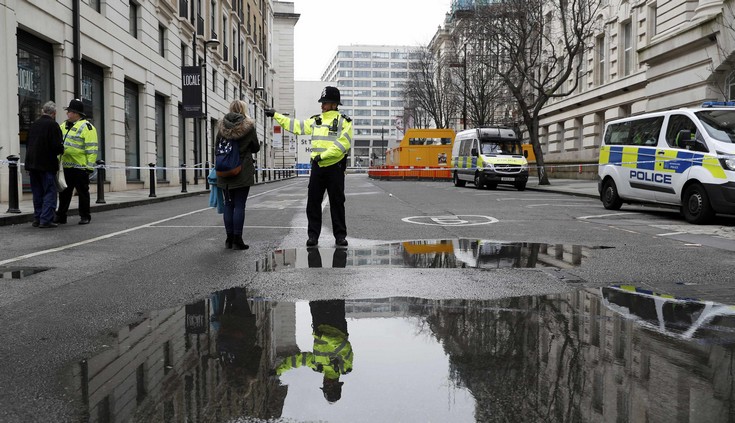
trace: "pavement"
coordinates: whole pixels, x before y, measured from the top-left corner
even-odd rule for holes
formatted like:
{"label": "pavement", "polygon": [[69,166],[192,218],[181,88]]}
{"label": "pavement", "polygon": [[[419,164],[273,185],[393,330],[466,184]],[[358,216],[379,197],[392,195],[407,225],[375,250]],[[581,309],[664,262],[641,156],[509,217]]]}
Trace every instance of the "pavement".
{"label": "pavement", "polygon": [[[97,203],[97,193],[91,193],[91,213],[128,207],[138,206],[203,194],[208,194],[204,182],[200,181],[198,185],[187,184],[187,192],[182,194],[181,185],[156,188],[155,197],[151,197],[149,188],[104,193],[104,203]],[[550,185],[539,185],[537,178],[533,177],[527,182],[526,190],[551,192],[586,197],[599,198],[596,180],[558,179],[550,179]],[[0,202],[0,226],[29,223],[33,221],[33,206],[30,194],[25,194],[19,204],[20,213],[9,213],[9,202]],[[78,203],[77,199],[73,197],[68,215],[73,216],[78,213],[77,207]]]}

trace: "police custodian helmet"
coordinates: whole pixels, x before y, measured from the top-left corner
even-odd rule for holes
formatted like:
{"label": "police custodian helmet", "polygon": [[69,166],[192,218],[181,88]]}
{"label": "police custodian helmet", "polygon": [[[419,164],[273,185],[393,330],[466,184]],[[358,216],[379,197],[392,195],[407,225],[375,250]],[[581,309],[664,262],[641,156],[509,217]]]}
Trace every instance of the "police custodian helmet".
{"label": "police custodian helmet", "polygon": [[317,101],[320,103],[336,103],[342,105],[340,98],[340,92],[338,88],[332,86],[328,86],[323,89],[321,94],[321,98]]}

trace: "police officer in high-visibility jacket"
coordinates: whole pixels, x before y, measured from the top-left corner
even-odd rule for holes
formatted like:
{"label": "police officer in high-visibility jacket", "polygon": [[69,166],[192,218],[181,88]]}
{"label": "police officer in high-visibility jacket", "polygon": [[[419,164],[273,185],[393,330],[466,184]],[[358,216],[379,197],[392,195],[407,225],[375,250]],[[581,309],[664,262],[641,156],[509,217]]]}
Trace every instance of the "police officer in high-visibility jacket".
{"label": "police officer in high-visibility jacket", "polygon": [[322,113],[304,120],[292,119],[276,112],[272,109],[265,109],[266,116],[273,117],[283,128],[297,135],[311,135],[311,171],[308,189],[308,196],[306,212],[308,221],[308,239],[306,245],[312,247],[317,245],[321,230],[322,218],[321,204],[326,190],[328,192],[333,232],[336,244],[343,247],[348,245],[346,238],[347,233],[344,204],[345,200],[344,190],[345,172],[347,165],[347,156],[353,137],[352,119],[337,109],[341,105],[339,88],[328,86],[322,92],[320,99]]}
{"label": "police officer in high-visibility jacket", "polygon": [[60,125],[64,142],[64,152],[61,158],[61,162],[64,169],[64,174],[67,184],[67,188],[59,194],[59,205],[54,223],[65,224],[67,220],[67,213],[75,188],[79,197],[79,213],[80,219],[79,224],[89,224],[91,220],[89,186],[89,175],[93,172],[98,153],[98,138],[96,129],[86,118],[82,101],[77,99],[72,99],[67,108],[67,120]]}

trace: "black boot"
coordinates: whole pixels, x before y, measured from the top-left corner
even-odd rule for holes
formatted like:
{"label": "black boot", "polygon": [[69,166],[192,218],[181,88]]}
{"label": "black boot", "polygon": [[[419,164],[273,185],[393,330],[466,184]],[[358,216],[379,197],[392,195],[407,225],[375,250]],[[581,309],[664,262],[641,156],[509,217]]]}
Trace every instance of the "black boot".
{"label": "black boot", "polygon": [[227,234],[227,237],[225,243],[225,248],[228,249],[232,249],[233,247],[233,235],[231,234]]}
{"label": "black boot", "polygon": [[249,249],[249,245],[245,244],[241,235],[234,235],[233,238],[232,245],[232,249],[235,250],[245,250]]}

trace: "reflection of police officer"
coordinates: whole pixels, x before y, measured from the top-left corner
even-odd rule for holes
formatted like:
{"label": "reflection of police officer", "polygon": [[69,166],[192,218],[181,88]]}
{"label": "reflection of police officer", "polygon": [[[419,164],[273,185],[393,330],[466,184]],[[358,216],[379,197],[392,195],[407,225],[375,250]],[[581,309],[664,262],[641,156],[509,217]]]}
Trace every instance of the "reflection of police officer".
{"label": "reflection of police officer", "polygon": [[[280,376],[290,369],[305,366],[323,374],[323,384],[321,389],[326,400],[330,403],[340,400],[343,382],[339,380],[341,375],[351,373],[354,355],[348,338],[348,334],[344,300],[323,300],[309,302],[312,318],[313,352],[300,352],[283,360],[276,370],[276,374]],[[308,259],[309,267],[317,268],[322,267],[320,252],[317,248],[310,248],[308,252]],[[333,267],[346,267],[346,249],[336,249],[333,256]]]}
{"label": "reflection of police officer", "polygon": [[347,158],[353,136],[351,118],[337,110],[341,103],[339,88],[328,86],[323,90],[320,99],[322,113],[305,120],[292,119],[267,108],[265,112],[266,116],[271,116],[285,129],[297,135],[311,135],[311,158],[312,166],[308,188],[307,213],[308,223],[307,236],[308,234],[307,246],[317,246],[322,224],[322,215],[321,204],[326,190],[328,192],[333,232],[337,246],[347,246],[345,210],[344,182]]}

